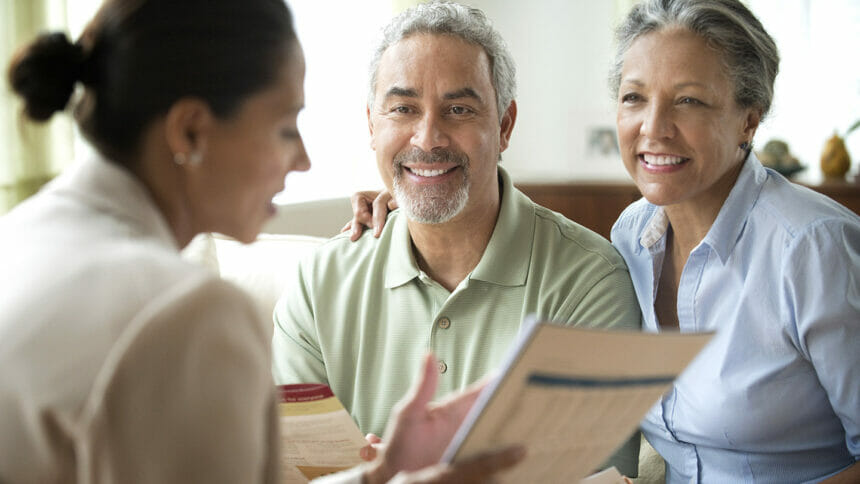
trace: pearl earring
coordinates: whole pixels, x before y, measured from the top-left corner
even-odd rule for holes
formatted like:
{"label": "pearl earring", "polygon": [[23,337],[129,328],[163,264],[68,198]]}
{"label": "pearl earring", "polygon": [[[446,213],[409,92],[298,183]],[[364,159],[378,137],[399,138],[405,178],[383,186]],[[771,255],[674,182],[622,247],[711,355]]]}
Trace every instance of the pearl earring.
{"label": "pearl earring", "polygon": [[198,151],[193,151],[190,155],[180,152],[175,153],[173,159],[174,163],[181,166],[187,164],[194,166],[199,165],[202,161],[202,154]]}

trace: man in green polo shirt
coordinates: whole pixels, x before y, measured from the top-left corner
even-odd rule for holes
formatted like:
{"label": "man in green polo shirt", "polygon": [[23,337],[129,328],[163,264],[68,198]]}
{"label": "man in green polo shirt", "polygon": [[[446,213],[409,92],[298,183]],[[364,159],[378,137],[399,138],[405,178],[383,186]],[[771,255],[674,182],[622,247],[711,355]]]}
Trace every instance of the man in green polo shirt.
{"label": "man in green polo shirt", "polygon": [[[415,378],[423,355],[430,349],[438,359],[439,396],[461,388],[495,370],[517,335],[524,316],[533,313],[560,323],[605,328],[638,329],[641,315],[624,261],[604,238],[532,202],[512,185],[510,178],[497,162],[507,146],[517,117],[514,65],[502,39],[479,10],[454,4],[430,3],[411,8],[391,21],[374,59],[367,112],[372,144],[384,183],[399,205],[377,238],[366,234],[353,244],[346,233],[325,242],[301,267],[276,307],[273,343],[275,380],[279,383],[318,382],[328,383],[364,432],[381,434],[392,408]],[[629,475],[635,475],[638,440],[614,464]]]}

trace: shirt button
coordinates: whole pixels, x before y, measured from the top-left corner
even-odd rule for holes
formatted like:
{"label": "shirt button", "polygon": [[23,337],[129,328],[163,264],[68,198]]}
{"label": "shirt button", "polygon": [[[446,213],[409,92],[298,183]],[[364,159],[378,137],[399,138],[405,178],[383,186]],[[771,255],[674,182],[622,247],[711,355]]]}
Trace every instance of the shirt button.
{"label": "shirt button", "polygon": [[438,327],[442,329],[447,329],[450,327],[451,323],[450,319],[446,317],[443,317],[438,320]]}
{"label": "shirt button", "polygon": [[446,373],[447,369],[447,364],[443,361],[441,359],[438,363],[438,369],[440,373]]}

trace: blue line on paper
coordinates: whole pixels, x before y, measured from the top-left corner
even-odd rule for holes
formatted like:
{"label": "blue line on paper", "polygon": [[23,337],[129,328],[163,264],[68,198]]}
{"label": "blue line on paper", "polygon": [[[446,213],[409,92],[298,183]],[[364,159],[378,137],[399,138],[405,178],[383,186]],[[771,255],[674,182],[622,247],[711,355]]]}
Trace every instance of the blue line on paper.
{"label": "blue line on paper", "polygon": [[527,380],[527,385],[546,386],[560,386],[569,387],[592,388],[625,387],[658,385],[669,384],[674,381],[674,376],[663,376],[632,378],[618,378],[614,379],[606,378],[572,377],[567,377],[536,373],[532,373]]}

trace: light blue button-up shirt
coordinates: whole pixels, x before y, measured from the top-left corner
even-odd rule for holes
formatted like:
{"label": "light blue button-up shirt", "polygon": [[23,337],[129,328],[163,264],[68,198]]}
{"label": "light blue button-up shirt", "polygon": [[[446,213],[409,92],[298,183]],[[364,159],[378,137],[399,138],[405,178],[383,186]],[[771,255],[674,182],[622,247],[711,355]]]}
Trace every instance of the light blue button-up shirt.
{"label": "light blue button-up shirt", "polygon": [[[736,183],[704,240],[692,251],[683,270],[676,300],[681,332],[717,331],[713,340],[676,381],[671,392],[653,407],[641,424],[646,437],[667,462],[667,482],[816,482],[853,464],[860,455],[860,217],[826,197],[792,183],[761,165],[754,155],[746,161]],[[643,314],[645,331],[660,331],[653,307],[664,256],[668,221],[662,209],[642,199],[624,211],[612,230],[612,241],[626,260]]]}

